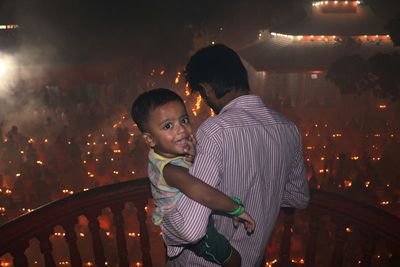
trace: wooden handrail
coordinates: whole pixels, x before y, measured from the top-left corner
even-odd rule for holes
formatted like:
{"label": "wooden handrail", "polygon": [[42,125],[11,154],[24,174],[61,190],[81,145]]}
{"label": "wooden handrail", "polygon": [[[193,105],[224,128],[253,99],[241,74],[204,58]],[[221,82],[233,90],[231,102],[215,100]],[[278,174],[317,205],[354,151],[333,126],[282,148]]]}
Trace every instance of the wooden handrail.
{"label": "wooden handrail", "polygon": [[349,224],[355,224],[379,236],[388,240],[394,244],[400,247],[400,218],[397,217],[383,210],[349,198],[328,192],[312,189],[311,191],[310,208],[320,213],[329,214],[333,216],[345,218]]}
{"label": "wooden handrail", "polygon": [[[74,228],[77,224],[79,216],[85,215],[89,222],[89,228],[92,238],[92,247],[96,266],[105,266],[106,258],[100,235],[98,217],[103,209],[108,208],[112,212],[115,229],[115,238],[119,266],[129,267],[128,253],[125,236],[123,211],[126,203],[132,203],[136,206],[140,235],[140,243],[142,259],[142,266],[152,266],[150,251],[149,233],[146,224],[146,205],[151,196],[150,184],[147,178],[135,180],[105,186],[78,193],[38,208],[31,212],[13,220],[0,227],[0,256],[9,253],[14,257],[14,267],[27,267],[29,262],[25,254],[31,239],[37,239],[40,243],[40,248],[46,267],[57,266],[53,257],[53,249],[50,240],[56,226],[62,226],[65,231],[65,239],[69,252],[71,266],[82,266],[82,260],[77,244],[77,236]],[[307,216],[309,224],[307,240],[303,243],[306,248],[304,257],[306,266],[316,266],[316,255],[318,255],[318,237],[322,227],[322,217],[327,216],[335,222],[336,230],[331,241],[333,248],[332,255],[326,258],[326,263],[330,262],[330,266],[342,266],[345,259],[343,252],[347,239],[346,227],[350,225],[365,237],[362,247],[363,255],[361,261],[361,266],[371,266],[371,260],[377,240],[384,240],[389,243],[394,257],[399,257],[400,239],[400,219],[380,209],[331,193],[312,189],[310,207],[304,211],[298,211],[288,208],[282,209],[283,221],[283,230],[278,262],[280,266],[292,266],[291,257],[291,241],[293,228],[296,228],[296,218],[302,214]]]}

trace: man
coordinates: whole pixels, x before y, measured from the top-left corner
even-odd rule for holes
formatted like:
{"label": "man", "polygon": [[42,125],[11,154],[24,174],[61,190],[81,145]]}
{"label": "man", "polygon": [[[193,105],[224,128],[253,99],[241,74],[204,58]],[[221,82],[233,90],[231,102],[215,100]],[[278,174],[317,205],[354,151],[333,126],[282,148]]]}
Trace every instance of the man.
{"label": "man", "polygon": [[[197,131],[197,154],[190,173],[226,194],[239,197],[243,202],[250,215],[255,219],[257,227],[250,237],[243,229],[237,229],[233,226],[231,218],[218,215],[212,215],[217,230],[226,237],[242,256],[242,266],[255,267],[262,263],[267,243],[281,207],[306,208],[309,200],[309,193],[302,152],[301,137],[296,126],[280,114],[266,107],[258,96],[249,94],[249,86],[247,73],[238,55],[230,48],[218,44],[201,49],[191,58],[186,67],[186,78],[192,91],[199,92],[205,101],[218,115],[204,121]],[[185,243],[195,243],[204,237],[211,210],[184,196],[178,202],[176,209],[165,216],[165,221],[162,225],[165,241],[168,246],[169,266],[214,266],[178,245]]]}

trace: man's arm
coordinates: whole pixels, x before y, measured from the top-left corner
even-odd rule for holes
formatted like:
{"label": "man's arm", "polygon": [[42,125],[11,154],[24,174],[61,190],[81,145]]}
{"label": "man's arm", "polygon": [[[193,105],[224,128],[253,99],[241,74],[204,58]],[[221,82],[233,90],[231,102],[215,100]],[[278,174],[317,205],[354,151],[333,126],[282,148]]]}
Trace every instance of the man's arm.
{"label": "man's arm", "polygon": [[284,193],[281,206],[283,207],[306,208],[309,202],[309,190],[304,161],[303,156],[303,150],[300,136],[296,128],[297,138],[296,148],[295,150],[294,157],[288,179],[285,185]]}

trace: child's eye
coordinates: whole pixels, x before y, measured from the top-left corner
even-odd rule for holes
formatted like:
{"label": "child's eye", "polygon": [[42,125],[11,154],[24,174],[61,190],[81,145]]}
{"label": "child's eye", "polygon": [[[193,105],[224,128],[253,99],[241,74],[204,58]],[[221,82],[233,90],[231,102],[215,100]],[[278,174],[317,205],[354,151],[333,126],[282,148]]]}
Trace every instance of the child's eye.
{"label": "child's eye", "polygon": [[171,124],[173,123],[166,123],[163,128],[163,129],[167,129],[165,130],[171,129],[173,125]]}
{"label": "child's eye", "polygon": [[187,117],[185,117],[181,119],[181,122],[184,124],[188,124],[189,122],[189,118]]}

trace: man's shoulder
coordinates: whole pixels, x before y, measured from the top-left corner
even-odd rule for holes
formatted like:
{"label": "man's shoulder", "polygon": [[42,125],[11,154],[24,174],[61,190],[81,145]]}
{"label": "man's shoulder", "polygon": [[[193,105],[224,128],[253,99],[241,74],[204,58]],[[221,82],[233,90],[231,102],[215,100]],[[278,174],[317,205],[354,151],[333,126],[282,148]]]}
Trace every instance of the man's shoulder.
{"label": "man's shoulder", "polygon": [[256,125],[261,125],[273,127],[279,125],[287,126],[291,127],[295,126],[294,123],[281,113],[275,110],[269,108],[265,106],[260,106],[256,108],[235,109],[231,109],[226,111],[225,112],[214,117],[211,117],[206,120],[200,125],[199,130],[200,130],[208,134],[214,134],[222,130],[231,128],[250,127]]}
{"label": "man's shoulder", "polygon": [[217,116],[213,117],[211,117],[207,118],[200,126],[199,125],[198,132],[202,132],[204,134],[209,135],[213,135],[217,133],[222,129],[221,122],[220,118]]}

